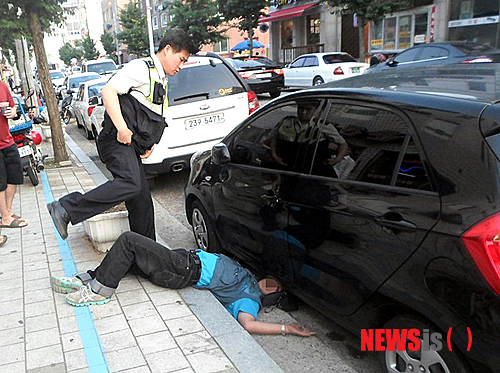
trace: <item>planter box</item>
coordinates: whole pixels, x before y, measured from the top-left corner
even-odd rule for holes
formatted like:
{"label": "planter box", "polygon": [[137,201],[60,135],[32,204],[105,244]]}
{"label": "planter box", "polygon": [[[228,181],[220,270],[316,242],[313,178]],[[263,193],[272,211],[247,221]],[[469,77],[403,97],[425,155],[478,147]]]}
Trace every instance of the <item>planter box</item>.
{"label": "planter box", "polygon": [[43,139],[46,140],[51,138],[51,130],[50,125],[43,125],[41,124],[40,126]]}
{"label": "planter box", "polygon": [[113,212],[100,214],[84,221],[83,224],[86,234],[87,233],[96,249],[101,252],[107,252],[119,236],[124,232],[130,230],[128,219],[128,211],[117,211]]}

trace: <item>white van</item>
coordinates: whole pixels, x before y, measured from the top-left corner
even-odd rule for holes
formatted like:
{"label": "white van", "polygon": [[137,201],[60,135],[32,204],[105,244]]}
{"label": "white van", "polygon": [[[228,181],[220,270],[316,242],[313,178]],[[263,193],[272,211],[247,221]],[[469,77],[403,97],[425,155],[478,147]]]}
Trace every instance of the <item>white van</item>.
{"label": "white van", "polygon": [[95,72],[102,76],[109,74],[114,74],[118,68],[112,59],[99,59],[97,60],[86,61],[82,63],[82,72]]}

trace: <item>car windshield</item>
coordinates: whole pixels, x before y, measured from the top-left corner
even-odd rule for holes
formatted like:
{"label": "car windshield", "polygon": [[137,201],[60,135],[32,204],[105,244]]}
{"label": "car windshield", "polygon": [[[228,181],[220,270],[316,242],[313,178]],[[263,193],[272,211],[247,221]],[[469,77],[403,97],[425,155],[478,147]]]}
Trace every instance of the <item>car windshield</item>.
{"label": "car windshield", "polygon": [[87,71],[90,72],[95,72],[99,74],[103,74],[108,72],[112,72],[116,71],[116,67],[113,62],[103,62],[101,63],[89,64],[87,67]]}
{"label": "car windshield", "polygon": [[256,60],[248,60],[232,59],[233,63],[236,69],[243,69],[250,68],[266,66],[261,62]]}
{"label": "car windshield", "polygon": [[94,75],[90,75],[72,78],[70,78],[69,83],[69,88],[71,89],[75,88],[79,88],[80,84],[89,80],[99,79],[99,75],[97,74]]}
{"label": "car windshield", "polygon": [[168,93],[169,105],[175,105],[198,101],[209,98],[215,98],[243,92],[247,91],[235,75],[223,63],[215,63],[214,66],[208,64],[182,68],[179,73],[169,77],[168,88]]}
{"label": "car windshield", "polygon": [[101,83],[90,85],[88,88],[88,93],[89,98],[96,96],[99,97],[101,96],[101,92],[103,88],[106,84],[106,82],[101,82]]}
{"label": "car windshield", "polygon": [[56,71],[54,72],[50,72],[51,79],[64,78],[64,74],[63,76],[62,72]]}
{"label": "car windshield", "polygon": [[326,64],[330,64],[344,62],[356,62],[356,61],[351,55],[347,54],[329,54],[323,56],[323,60]]}

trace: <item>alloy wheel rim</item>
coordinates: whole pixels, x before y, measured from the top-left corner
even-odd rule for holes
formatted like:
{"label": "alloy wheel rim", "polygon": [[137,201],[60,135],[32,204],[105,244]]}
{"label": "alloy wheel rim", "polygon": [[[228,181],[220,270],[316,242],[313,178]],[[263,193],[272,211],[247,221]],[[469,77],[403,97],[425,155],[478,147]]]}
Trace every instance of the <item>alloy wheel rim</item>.
{"label": "alloy wheel rim", "polygon": [[402,351],[385,351],[386,363],[386,368],[389,373],[451,373],[451,372],[446,363],[438,351],[431,350],[427,351],[421,349],[418,351],[410,351],[406,350]]}
{"label": "alloy wheel rim", "polygon": [[205,220],[200,210],[194,207],[193,212],[193,228],[196,241],[199,248],[207,252],[208,246],[208,232]]}

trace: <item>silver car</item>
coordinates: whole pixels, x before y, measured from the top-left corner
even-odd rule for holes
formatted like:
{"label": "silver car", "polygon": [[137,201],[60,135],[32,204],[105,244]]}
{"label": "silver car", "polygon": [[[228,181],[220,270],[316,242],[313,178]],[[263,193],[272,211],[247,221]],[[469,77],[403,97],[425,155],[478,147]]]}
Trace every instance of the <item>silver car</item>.
{"label": "silver car", "polygon": [[90,118],[94,110],[101,99],[101,92],[107,82],[108,78],[99,78],[101,79],[90,80],[82,83],[72,104],[74,111],[78,127],[83,128],[88,139],[93,139],[97,131],[92,128],[91,120]]}

